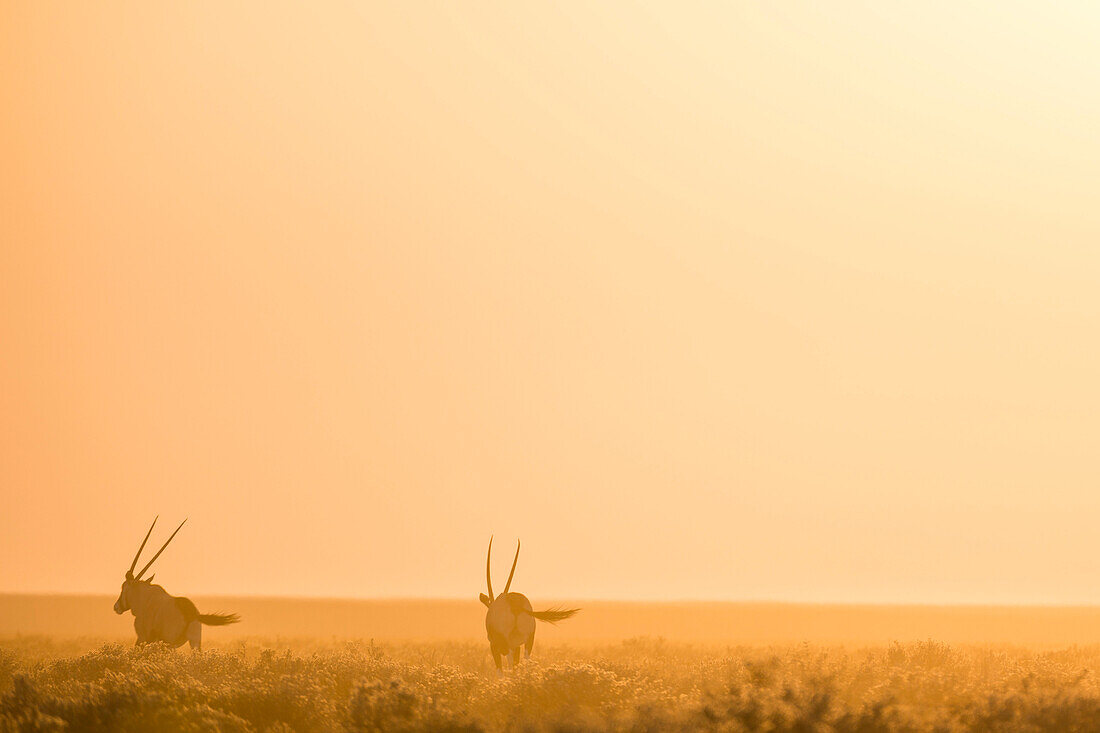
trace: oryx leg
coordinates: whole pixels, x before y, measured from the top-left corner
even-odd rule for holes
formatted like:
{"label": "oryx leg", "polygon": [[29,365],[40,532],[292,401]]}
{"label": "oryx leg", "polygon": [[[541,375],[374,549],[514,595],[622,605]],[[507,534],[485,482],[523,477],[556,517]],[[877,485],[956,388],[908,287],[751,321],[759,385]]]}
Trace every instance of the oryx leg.
{"label": "oryx leg", "polygon": [[201,641],[202,625],[200,621],[196,620],[190,623],[187,629],[186,634],[187,641],[190,643],[190,648],[194,651],[201,651]]}
{"label": "oryx leg", "polygon": [[498,677],[503,677],[502,655],[499,653],[492,649],[491,653],[498,672]]}
{"label": "oryx leg", "polygon": [[135,648],[143,646],[151,641],[150,635],[148,628],[148,624],[135,617],[134,623],[134,627],[137,638],[135,644]]}
{"label": "oryx leg", "polygon": [[520,658],[520,647],[518,646],[512,650],[511,655],[511,667],[514,671],[518,667]]}
{"label": "oryx leg", "polygon": [[525,642],[524,649],[524,655],[525,659],[530,659],[531,651],[533,647],[534,639],[534,633],[532,632],[528,637]]}

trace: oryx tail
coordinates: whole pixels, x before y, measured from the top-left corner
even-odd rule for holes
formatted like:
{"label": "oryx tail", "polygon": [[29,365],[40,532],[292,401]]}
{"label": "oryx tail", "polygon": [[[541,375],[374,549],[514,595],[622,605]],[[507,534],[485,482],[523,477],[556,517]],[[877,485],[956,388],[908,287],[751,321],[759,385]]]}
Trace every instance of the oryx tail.
{"label": "oryx tail", "polygon": [[176,597],[175,602],[177,607],[189,623],[194,620],[198,620],[201,624],[211,626],[223,626],[239,622],[240,618],[238,614],[233,613],[227,614],[223,613],[205,614],[200,613],[195,605],[189,598],[181,597]]}
{"label": "oryx tail", "polygon": [[581,609],[576,608],[572,609],[551,609],[544,611],[534,612],[536,611],[529,612],[532,617],[539,620],[554,624],[572,617],[578,613]]}

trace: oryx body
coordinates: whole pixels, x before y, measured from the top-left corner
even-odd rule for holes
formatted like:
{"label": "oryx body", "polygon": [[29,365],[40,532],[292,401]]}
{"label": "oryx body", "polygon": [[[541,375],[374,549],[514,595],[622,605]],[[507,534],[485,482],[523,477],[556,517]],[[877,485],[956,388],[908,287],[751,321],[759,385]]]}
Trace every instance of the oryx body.
{"label": "oryx body", "polygon": [[524,648],[524,658],[529,659],[533,645],[537,619],[553,623],[570,618],[577,613],[579,609],[535,611],[527,597],[523,594],[509,592],[518,559],[520,545],[517,541],[517,550],[504,592],[494,597],[491,581],[491,537],[487,554],[486,573],[488,595],[480,593],[480,600],[487,608],[485,624],[491,652],[499,674],[503,673],[502,658],[511,655],[511,663],[513,670],[519,663],[520,646]]}
{"label": "oryx body", "polygon": [[234,614],[200,614],[192,601],[184,597],[176,597],[167,593],[163,587],[152,583],[152,576],[146,580],[140,579],[182,527],[182,523],[162,547],[135,577],[133,570],[156,522],[156,518],[150,528],[125,576],[119,596],[114,605],[114,611],[120,615],[129,609],[135,618],[134,625],[137,636],[136,645],[158,642],[166,643],[175,648],[189,641],[192,650],[201,649],[201,625],[221,626],[238,622],[239,618]]}

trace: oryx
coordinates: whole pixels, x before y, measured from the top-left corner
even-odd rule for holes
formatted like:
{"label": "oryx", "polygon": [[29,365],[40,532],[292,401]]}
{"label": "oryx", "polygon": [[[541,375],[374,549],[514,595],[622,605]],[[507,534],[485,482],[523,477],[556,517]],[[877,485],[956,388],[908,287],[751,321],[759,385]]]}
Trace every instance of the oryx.
{"label": "oryx", "polygon": [[534,640],[536,620],[554,623],[567,619],[578,613],[580,609],[533,611],[530,601],[522,594],[509,592],[518,559],[520,544],[517,540],[517,550],[504,592],[498,596],[494,596],[491,580],[491,536],[487,555],[486,576],[488,595],[480,593],[480,600],[487,608],[485,624],[491,652],[499,674],[503,674],[502,656],[512,655],[511,665],[513,669],[519,664],[520,647],[524,645],[524,658],[529,659]]}
{"label": "oryx", "polygon": [[114,605],[114,611],[120,615],[129,609],[135,618],[134,627],[137,634],[136,646],[154,642],[164,642],[175,648],[188,641],[193,650],[201,649],[201,625],[221,626],[239,622],[237,614],[200,614],[191,599],[169,595],[160,585],[152,584],[153,576],[143,581],[142,576],[165,549],[187,520],[181,523],[160,549],[135,577],[133,571],[159,516],[154,521],[141,544],[124,579],[119,596]]}

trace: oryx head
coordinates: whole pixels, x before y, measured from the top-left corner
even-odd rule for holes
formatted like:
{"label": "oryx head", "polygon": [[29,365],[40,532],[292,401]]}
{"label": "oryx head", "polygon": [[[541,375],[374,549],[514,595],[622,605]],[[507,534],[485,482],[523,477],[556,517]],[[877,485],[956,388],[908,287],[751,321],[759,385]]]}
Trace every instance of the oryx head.
{"label": "oryx head", "polygon": [[122,614],[131,608],[131,593],[138,584],[148,584],[152,582],[153,576],[145,580],[141,580],[144,574],[169,544],[187,520],[185,519],[146,565],[135,575],[133,571],[140,556],[155,526],[158,516],[154,520],[133,559],[130,568],[126,571],[124,581],[121,587],[120,594],[114,605],[114,611],[118,614]]}
{"label": "oryx head", "polygon": [[[486,566],[486,575],[488,595],[482,593],[479,597],[481,602],[488,607],[498,598],[494,594],[491,579],[491,554],[492,536],[489,542]],[[505,596],[508,594],[517,564],[520,547],[520,543],[517,539],[517,549],[506,585],[501,597]]]}

